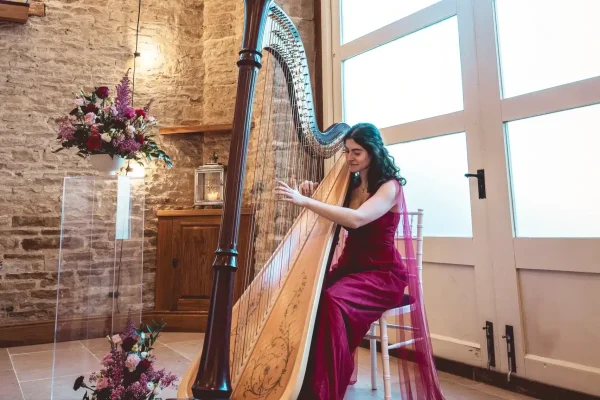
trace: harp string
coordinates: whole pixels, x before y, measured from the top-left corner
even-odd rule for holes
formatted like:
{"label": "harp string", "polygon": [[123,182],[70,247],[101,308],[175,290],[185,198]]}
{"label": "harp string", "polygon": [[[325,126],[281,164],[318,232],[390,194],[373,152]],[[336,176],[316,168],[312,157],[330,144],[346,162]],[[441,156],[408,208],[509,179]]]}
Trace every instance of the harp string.
{"label": "harp string", "polygon": [[[249,245],[246,252],[246,266],[243,281],[244,292],[238,301],[235,325],[231,369],[231,374],[234,383],[244,367],[259,332],[272,305],[290,270],[297,253],[316,217],[312,212],[301,213],[300,207],[277,201],[273,192],[277,179],[296,186],[306,180],[319,181],[322,188],[316,195],[322,201],[335,179],[323,179],[323,162],[325,157],[313,148],[315,141],[307,137],[306,126],[312,122],[307,115],[306,108],[312,107],[308,99],[294,90],[294,86],[310,84],[309,77],[299,59],[300,49],[288,29],[275,18],[269,18],[267,25],[268,33],[264,38],[270,49],[263,51],[264,63],[259,75],[259,85],[262,90],[262,102],[259,108],[260,119],[256,132],[255,158],[251,192],[252,200],[252,216]],[[283,60],[295,60],[282,68]],[[298,129],[304,130],[300,135]]]}
{"label": "harp string", "polygon": [[[265,190],[259,185],[263,178],[258,179],[259,175],[264,177],[265,165],[261,160],[265,160],[267,150],[266,146],[257,146],[255,154],[255,163],[254,176],[252,182],[252,199],[256,199],[252,205],[252,219],[250,229],[250,244],[247,249],[244,283],[244,288],[249,288],[252,293],[246,293],[240,299],[237,311],[238,312],[233,355],[233,362],[231,362],[232,376],[235,376],[237,371],[242,365],[247,344],[248,346],[247,330],[252,323],[252,319],[258,311],[254,302],[254,297],[252,292],[256,292],[256,286],[248,287],[256,274],[255,269],[260,266],[257,263],[253,262],[256,255],[254,246],[255,238],[258,233],[257,224],[260,219],[261,214],[269,210],[263,210],[260,206],[264,204],[263,197]],[[267,101],[268,86],[263,85],[261,116],[257,130],[258,138],[257,143],[263,143],[269,135],[269,117],[272,106],[272,99]],[[268,82],[268,78],[273,65],[272,60],[267,57],[266,64],[264,78],[264,82]],[[268,122],[265,124],[265,118]]]}

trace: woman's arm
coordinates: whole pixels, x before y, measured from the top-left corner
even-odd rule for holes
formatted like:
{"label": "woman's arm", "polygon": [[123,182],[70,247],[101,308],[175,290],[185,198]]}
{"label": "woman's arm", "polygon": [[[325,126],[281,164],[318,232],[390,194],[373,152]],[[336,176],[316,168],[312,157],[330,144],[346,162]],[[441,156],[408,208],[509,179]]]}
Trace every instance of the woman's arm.
{"label": "woman's arm", "polygon": [[291,188],[283,182],[279,182],[279,186],[275,189],[275,193],[282,196],[281,200],[304,207],[329,220],[348,228],[355,229],[365,225],[375,220],[383,215],[391,209],[395,203],[397,187],[393,181],[388,181],[379,188],[376,193],[358,208],[355,210],[343,207],[329,205],[314,199],[303,196],[296,190]]}

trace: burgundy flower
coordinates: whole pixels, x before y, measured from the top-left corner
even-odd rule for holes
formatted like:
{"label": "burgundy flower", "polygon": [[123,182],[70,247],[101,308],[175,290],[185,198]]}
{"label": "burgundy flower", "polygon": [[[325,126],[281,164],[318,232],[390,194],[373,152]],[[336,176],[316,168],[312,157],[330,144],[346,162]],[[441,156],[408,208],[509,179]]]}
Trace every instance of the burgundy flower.
{"label": "burgundy flower", "polygon": [[87,145],[90,150],[98,150],[101,148],[102,144],[102,140],[100,136],[98,135],[92,135],[88,140]]}
{"label": "burgundy flower", "polygon": [[117,120],[113,120],[113,125],[115,129],[121,130],[125,129],[126,125],[125,122],[119,119],[115,119]]}
{"label": "burgundy flower", "polygon": [[105,86],[101,86],[103,87],[98,87],[95,92],[96,96],[102,99],[104,99],[108,97],[109,93],[109,88]]}
{"label": "burgundy flower", "polygon": [[109,388],[103,388],[97,392],[97,399],[100,400],[110,400],[111,394],[111,389]]}
{"label": "burgundy flower", "polygon": [[89,104],[87,105],[82,107],[82,110],[84,114],[91,113],[97,114],[98,112],[98,107],[97,107],[93,104]]}
{"label": "burgundy flower", "polygon": [[135,372],[137,372],[141,374],[145,373],[152,365],[150,361],[146,359],[143,360],[139,362]]}
{"label": "burgundy flower", "polygon": [[83,386],[84,376],[79,376],[74,383],[73,390],[77,390]]}
{"label": "burgundy flower", "polygon": [[136,109],[135,112],[136,116],[144,118],[146,117],[146,112],[142,109]]}
{"label": "burgundy flower", "polygon": [[90,126],[92,136],[99,135],[100,135],[100,132],[98,128],[98,124],[97,124]]}
{"label": "burgundy flower", "polygon": [[136,141],[141,144],[143,144],[145,139],[143,134],[137,134],[135,137]]}
{"label": "burgundy flower", "polygon": [[122,349],[126,352],[129,352],[137,342],[138,341],[131,337],[128,337],[124,339],[122,345],[121,344]]}

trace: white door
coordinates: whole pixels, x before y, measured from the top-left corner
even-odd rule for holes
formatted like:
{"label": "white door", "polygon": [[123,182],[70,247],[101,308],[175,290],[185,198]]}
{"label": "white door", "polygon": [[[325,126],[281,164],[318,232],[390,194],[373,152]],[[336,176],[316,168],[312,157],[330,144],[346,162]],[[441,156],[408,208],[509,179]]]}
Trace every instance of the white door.
{"label": "white door", "polygon": [[[514,327],[517,374],[527,378],[596,395],[600,395],[600,253],[600,162],[598,156],[600,148],[600,27],[596,21],[600,11],[600,2],[593,0],[478,0],[474,2],[482,123],[490,233],[498,325]],[[500,358],[507,360],[507,345],[503,340]]]}
{"label": "white door", "polygon": [[[476,59],[472,9],[466,9],[455,0],[395,1],[379,1],[377,7],[367,1],[344,0],[331,2],[331,59],[324,62],[326,77],[328,67],[331,74],[333,120],[349,123],[370,122],[381,128],[385,143],[407,181],[406,194],[409,210],[424,209],[424,294],[435,355],[482,367],[489,366],[485,324],[496,320],[493,278],[488,240],[487,214],[485,198],[480,200],[477,181],[464,176],[485,167],[479,119]],[[501,337],[496,328],[494,332],[496,347]],[[496,359],[491,368],[498,368],[500,360]]]}
{"label": "white door", "polygon": [[[600,396],[600,259],[600,162],[597,157],[600,146],[600,28],[596,21],[600,8],[598,0],[380,0],[372,3],[361,0],[330,0],[322,2],[322,21],[332,21],[323,31],[324,69],[325,121],[370,122],[381,128],[386,143],[408,181],[406,191],[409,208],[425,208],[424,290],[435,355],[480,366],[488,366],[485,322],[493,322],[494,370]],[[475,174],[482,169],[485,179],[485,199],[479,199],[477,179],[464,177],[464,173]]]}

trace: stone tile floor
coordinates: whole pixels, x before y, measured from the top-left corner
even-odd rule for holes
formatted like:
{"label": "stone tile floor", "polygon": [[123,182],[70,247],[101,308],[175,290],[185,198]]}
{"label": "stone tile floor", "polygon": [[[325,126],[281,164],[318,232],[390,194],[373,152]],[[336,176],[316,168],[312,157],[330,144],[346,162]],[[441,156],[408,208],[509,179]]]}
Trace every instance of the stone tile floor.
{"label": "stone tile floor", "polygon": [[[0,349],[0,400],[49,400],[51,396],[53,353],[53,344],[37,345]],[[108,350],[106,339],[92,339],[61,343],[57,347],[57,362],[55,374],[54,400],[80,400],[84,394],[81,389],[76,392],[72,390],[73,383],[77,376],[99,370],[99,361]],[[166,332],[161,334],[154,351],[157,358],[157,366],[165,368],[180,377],[184,374],[191,360],[202,349],[203,333],[184,333]],[[472,381],[467,379],[440,372],[439,375],[443,391],[447,400],[523,400],[531,398]],[[345,400],[364,400],[383,399],[382,374],[381,359],[379,359],[379,387],[374,392],[370,387],[370,364],[368,351],[360,348],[359,357],[359,378],[357,383],[348,390]],[[176,390],[169,390],[162,393],[162,398],[176,397]],[[393,370],[392,379],[397,380],[397,374]],[[392,370],[396,367],[392,361]]]}

